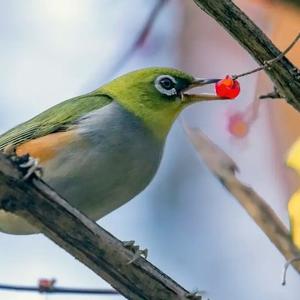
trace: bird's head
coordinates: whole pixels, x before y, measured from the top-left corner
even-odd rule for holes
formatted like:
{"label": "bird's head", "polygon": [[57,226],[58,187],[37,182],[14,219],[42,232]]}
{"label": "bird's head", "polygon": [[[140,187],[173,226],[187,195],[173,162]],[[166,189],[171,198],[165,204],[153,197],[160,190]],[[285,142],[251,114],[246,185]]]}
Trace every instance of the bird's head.
{"label": "bird's head", "polygon": [[158,138],[165,138],[174,121],[178,115],[184,108],[193,103],[201,101],[222,99],[216,96],[207,94],[188,94],[187,91],[193,88],[216,82],[220,79],[201,79],[197,78],[178,70],[170,68],[158,68],[147,68],[131,72],[115,79],[102,87],[98,91],[104,92],[109,95],[123,106],[142,120],[153,132]]}

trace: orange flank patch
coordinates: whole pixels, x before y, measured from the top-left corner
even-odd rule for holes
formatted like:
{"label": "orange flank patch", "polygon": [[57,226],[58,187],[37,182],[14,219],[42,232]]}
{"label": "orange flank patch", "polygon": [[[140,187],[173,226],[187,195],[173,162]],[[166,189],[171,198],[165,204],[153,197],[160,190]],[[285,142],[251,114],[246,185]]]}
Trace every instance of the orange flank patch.
{"label": "orange flank patch", "polygon": [[61,148],[73,141],[76,135],[75,131],[69,131],[65,132],[60,132],[51,134],[38,138],[29,141],[22,144],[16,148],[16,155],[20,156],[28,154],[34,158],[38,158],[40,163],[43,163],[53,158],[59,152]]}

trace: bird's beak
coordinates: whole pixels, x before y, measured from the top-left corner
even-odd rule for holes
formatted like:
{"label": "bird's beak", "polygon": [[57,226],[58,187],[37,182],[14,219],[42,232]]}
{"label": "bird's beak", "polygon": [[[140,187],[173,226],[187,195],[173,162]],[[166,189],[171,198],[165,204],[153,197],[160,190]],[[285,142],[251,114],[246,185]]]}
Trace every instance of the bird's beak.
{"label": "bird's beak", "polygon": [[187,94],[186,92],[194,88],[198,87],[202,87],[202,86],[215,83],[221,80],[222,79],[206,79],[196,78],[188,87],[181,92],[181,98],[183,102],[189,103],[208,100],[220,100],[225,98],[223,98],[213,94],[204,93],[198,94]]}

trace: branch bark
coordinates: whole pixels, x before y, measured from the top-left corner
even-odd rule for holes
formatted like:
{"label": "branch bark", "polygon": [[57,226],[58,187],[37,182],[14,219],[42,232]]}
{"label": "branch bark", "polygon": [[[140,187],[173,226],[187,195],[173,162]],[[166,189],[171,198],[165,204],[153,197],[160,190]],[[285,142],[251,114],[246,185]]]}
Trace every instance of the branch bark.
{"label": "branch bark", "polygon": [[188,299],[188,292],[173,280],[143,258],[139,258],[131,264],[127,264],[133,257],[133,253],[123,247],[122,243],[94,222],[90,220],[70,205],[53,190],[43,182],[37,179],[27,182],[20,180],[20,173],[7,158],[0,153],[0,209],[13,213],[24,218],[33,225],[41,230],[40,231],[113,286],[117,290],[127,298],[132,299]]}
{"label": "branch bark", "polygon": [[[281,53],[271,41],[253,21],[230,0],[193,0],[200,8],[213,18],[227,30],[251,55],[259,64],[263,64],[264,62],[275,58]],[[297,67],[291,63],[286,57],[275,63],[269,68],[268,67],[265,71],[274,83],[278,90],[280,95],[286,99],[286,101],[299,111],[300,111],[300,78]]]}

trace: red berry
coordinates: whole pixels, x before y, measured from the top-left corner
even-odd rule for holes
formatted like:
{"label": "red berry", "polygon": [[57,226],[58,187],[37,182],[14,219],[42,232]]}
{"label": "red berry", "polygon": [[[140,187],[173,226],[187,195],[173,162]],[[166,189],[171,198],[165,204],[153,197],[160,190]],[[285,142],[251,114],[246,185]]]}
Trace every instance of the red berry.
{"label": "red berry", "polygon": [[228,99],[232,99],[236,98],[239,94],[240,90],[240,86],[238,81],[237,80],[233,80],[231,76],[227,75],[225,78],[217,82],[215,85],[216,94],[220,97]]}

